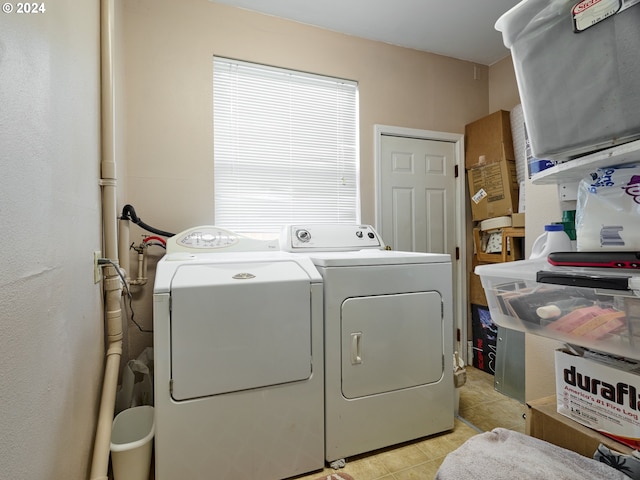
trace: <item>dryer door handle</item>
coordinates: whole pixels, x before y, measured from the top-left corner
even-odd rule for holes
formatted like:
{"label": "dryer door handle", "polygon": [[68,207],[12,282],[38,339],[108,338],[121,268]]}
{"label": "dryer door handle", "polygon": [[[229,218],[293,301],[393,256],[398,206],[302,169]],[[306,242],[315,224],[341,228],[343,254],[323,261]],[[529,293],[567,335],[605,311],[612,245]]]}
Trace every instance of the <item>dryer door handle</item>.
{"label": "dryer door handle", "polygon": [[361,349],[361,342],[362,332],[356,332],[351,334],[351,364],[353,365],[362,364]]}

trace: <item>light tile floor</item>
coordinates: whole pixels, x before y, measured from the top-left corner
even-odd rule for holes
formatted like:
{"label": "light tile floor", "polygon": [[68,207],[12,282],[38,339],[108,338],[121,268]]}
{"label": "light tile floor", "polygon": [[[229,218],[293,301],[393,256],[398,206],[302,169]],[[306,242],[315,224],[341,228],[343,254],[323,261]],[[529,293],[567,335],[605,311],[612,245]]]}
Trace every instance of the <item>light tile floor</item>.
{"label": "light tile floor", "polygon": [[[467,382],[460,390],[459,417],[455,419],[454,430],[445,433],[416,440],[348,459],[345,467],[341,470],[350,475],[356,480],[426,480],[433,479],[441,463],[446,455],[457,448],[469,438],[483,431],[489,431],[497,427],[507,428],[523,433],[525,428],[525,405],[494,390],[494,377],[486,372],[467,366]],[[325,467],[324,470],[297,477],[296,480],[310,480],[340,472]]]}

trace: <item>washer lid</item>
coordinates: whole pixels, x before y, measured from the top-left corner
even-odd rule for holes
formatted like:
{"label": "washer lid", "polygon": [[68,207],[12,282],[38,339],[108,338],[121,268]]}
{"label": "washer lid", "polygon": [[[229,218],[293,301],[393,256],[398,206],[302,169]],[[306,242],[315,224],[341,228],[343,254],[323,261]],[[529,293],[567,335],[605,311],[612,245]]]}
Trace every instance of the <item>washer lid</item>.
{"label": "washer lid", "polygon": [[171,281],[171,292],[177,289],[203,286],[236,285],[238,280],[249,280],[253,283],[267,283],[289,281],[304,281],[309,282],[310,278],[305,269],[301,267],[295,259],[276,261],[265,259],[261,261],[236,261],[206,263],[182,264],[176,270]]}
{"label": "washer lid", "polygon": [[312,367],[311,338],[311,282],[305,270],[294,261],[182,265],[176,272],[171,287],[171,315],[170,324],[172,397],[176,400],[185,400],[305,380],[311,376]]}
{"label": "washer lid", "polygon": [[[157,264],[154,285],[154,294],[169,293],[177,271],[187,266],[193,267],[199,265],[227,264],[232,263],[236,264],[243,263],[260,264],[282,262],[294,262],[306,272],[307,278],[314,282],[322,282],[322,278],[313,264],[308,257],[285,252],[276,251],[274,252],[238,252],[216,253],[211,252],[201,253],[186,253],[182,252],[165,255]],[[180,281],[181,274],[176,281]]]}
{"label": "washer lid", "polygon": [[402,264],[450,263],[451,259],[449,254],[410,252],[387,250],[372,250],[365,250],[345,252],[319,252],[309,253],[310,258],[316,266],[328,267],[349,266],[395,265]]}

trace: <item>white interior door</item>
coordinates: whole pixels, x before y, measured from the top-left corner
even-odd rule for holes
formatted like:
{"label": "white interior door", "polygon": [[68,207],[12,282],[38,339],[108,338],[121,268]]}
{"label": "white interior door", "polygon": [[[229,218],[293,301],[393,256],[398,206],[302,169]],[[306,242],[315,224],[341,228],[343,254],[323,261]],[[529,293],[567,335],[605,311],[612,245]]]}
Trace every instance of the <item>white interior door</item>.
{"label": "white interior door", "polygon": [[[451,254],[453,268],[454,316],[454,347],[466,358],[467,319],[466,302],[466,258],[464,254],[456,255],[456,248],[461,252],[466,252],[465,221],[465,193],[464,174],[456,176],[456,165],[464,165],[463,135],[387,126],[375,125],[376,157],[376,227],[386,244],[395,250]],[[461,342],[457,342],[458,334]]]}
{"label": "white interior door", "polygon": [[454,254],[456,245],[455,236],[455,144],[450,142],[386,135],[382,135],[381,142],[380,184],[381,232],[383,240],[395,250]]}

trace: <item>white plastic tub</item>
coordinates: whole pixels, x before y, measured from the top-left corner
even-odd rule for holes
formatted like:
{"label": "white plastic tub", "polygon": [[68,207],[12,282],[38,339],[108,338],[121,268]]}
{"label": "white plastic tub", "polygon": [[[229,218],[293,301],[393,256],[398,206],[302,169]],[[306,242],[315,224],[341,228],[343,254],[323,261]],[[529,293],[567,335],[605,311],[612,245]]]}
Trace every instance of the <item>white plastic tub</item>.
{"label": "white plastic tub", "polygon": [[[524,0],[498,19],[494,28],[502,32],[504,43],[511,51],[527,129],[534,157],[562,161],[640,138],[640,19],[640,3],[636,0],[586,0],[582,2],[561,0]],[[585,29],[585,20],[594,21],[600,16],[619,8],[618,12]],[[576,22],[573,11],[583,16]]]}
{"label": "white plastic tub", "polygon": [[[606,268],[554,267],[544,258],[475,266],[475,273],[480,276],[489,306],[492,321],[502,327],[539,335],[596,350],[608,352],[640,360],[640,276],[636,269]],[[565,279],[554,283],[538,283],[539,272],[562,274]],[[615,290],[608,288],[610,282],[604,280],[608,278],[625,277],[626,290]],[[584,287],[574,276],[580,276],[591,285],[601,285],[602,289],[594,286]]]}
{"label": "white plastic tub", "polygon": [[140,406],[127,409],[119,413],[115,418],[113,422],[111,440],[112,466],[115,480],[148,480],[149,476],[154,433],[155,429],[154,410],[152,406]]}

